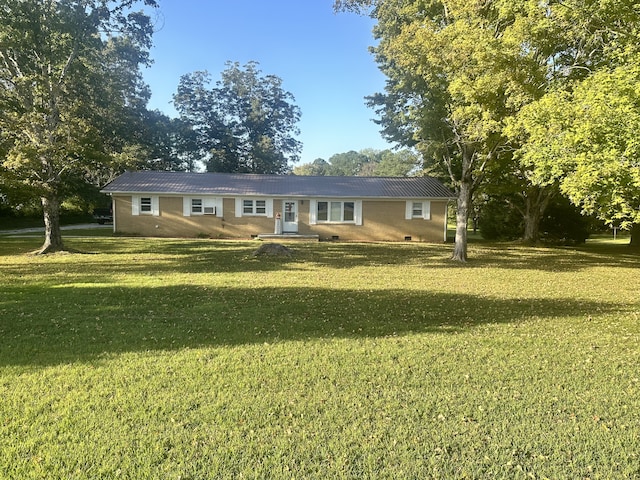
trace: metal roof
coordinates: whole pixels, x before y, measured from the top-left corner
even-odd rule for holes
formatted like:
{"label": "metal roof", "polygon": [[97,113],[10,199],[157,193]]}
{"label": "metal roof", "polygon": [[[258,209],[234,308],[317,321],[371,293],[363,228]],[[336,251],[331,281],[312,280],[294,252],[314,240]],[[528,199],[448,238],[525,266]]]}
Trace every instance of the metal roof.
{"label": "metal roof", "polygon": [[454,195],[436,179],[431,177],[369,177],[355,176],[349,177],[243,174],[141,171],[139,172],[126,172],[104,187],[101,192],[112,194],[162,194],[193,195],[239,196],[317,197],[338,198],[426,198],[449,199]]}

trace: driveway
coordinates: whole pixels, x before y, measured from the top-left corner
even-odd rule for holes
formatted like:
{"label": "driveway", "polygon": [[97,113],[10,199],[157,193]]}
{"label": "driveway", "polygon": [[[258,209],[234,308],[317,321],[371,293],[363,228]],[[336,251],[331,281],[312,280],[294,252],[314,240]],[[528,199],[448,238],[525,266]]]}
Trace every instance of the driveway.
{"label": "driveway", "polygon": [[[97,223],[88,223],[86,224],[80,224],[63,226],[60,228],[64,231],[72,230],[93,229],[103,228],[106,229],[113,229],[113,224],[107,224],[101,225]],[[0,230],[0,235],[20,235],[36,233],[44,233],[44,227],[34,227],[32,228],[26,228],[7,230]]]}

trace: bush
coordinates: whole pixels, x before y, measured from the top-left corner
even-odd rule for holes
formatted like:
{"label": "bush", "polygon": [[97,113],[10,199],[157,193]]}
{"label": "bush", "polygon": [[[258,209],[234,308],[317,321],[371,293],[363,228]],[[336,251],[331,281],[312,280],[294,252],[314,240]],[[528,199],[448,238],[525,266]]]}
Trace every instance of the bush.
{"label": "bush", "polygon": [[[588,237],[594,223],[594,219],[582,215],[579,208],[570,203],[565,197],[557,197],[550,202],[539,225],[540,241],[550,244],[561,244],[572,245],[584,243]],[[524,222],[522,215],[514,205],[520,199],[504,197],[491,197],[482,204],[480,218],[480,228],[482,237],[487,240],[497,240],[512,241],[523,237],[524,231]]]}
{"label": "bush", "polygon": [[584,243],[589,236],[592,224],[594,223],[593,219],[582,215],[580,209],[572,204],[564,197],[556,197],[549,205],[540,224],[540,237],[543,242],[554,244],[572,245]]}
{"label": "bush", "polygon": [[479,223],[482,237],[487,240],[514,240],[522,237],[524,231],[523,218],[516,208],[503,197],[491,197],[482,204]]}

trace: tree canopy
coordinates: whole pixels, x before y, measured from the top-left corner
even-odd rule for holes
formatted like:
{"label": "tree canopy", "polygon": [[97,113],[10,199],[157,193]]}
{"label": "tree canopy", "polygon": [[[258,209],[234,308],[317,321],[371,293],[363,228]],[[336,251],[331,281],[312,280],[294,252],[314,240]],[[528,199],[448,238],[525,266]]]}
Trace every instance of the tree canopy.
{"label": "tree canopy", "polygon": [[195,139],[195,154],[206,159],[208,171],[223,172],[242,172],[280,174],[290,172],[290,162],[298,162],[301,145],[294,137],[299,133],[297,125],[301,115],[299,108],[294,104],[294,96],[283,89],[281,79],[274,75],[263,76],[256,61],[242,67],[237,63],[227,63],[227,67],[214,87],[210,88],[211,77],[205,70],[181,76],[177,92],[174,96],[174,103],[182,120],[193,128]]}
{"label": "tree canopy", "polygon": [[636,62],[612,68],[599,70],[578,84],[573,91],[554,92],[524,109],[510,126],[510,133],[526,136],[521,147],[516,154],[522,164],[526,165],[533,181],[539,184],[557,183],[564,194],[575,204],[581,206],[585,213],[593,214],[610,225],[627,229],[640,222],[640,143],[638,139],[640,128],[640,68]]}
{"label": "tree canopy", "polygon": [[294,168],[294,174],[301,175],[332,176],[387,176],[394,177],[407,176],[418,173],[421,169],[421,160],[419,155],[414,151],[406,149],[395,152],[391,150],[364,149],[358,152],[352,151],[332,155],[327,161],[319,157],[311,163],[299,165]]}
{"label": "tree canopy", "polygon": [[[380,42],[372,50],[381,69],[387,77],[385,92],[370,96],[370,105],[377,108],[385,137],[420,150],[428,164],[440,165],[458,194],[455,250],[453,259],[466,260],[466,232],[472,195],[487,178],[487,172],[500,165],[517,181],[529,184],[524,190],[529,195],[543,194],[542,186],[531,183],[532,176],[525,164],[510,165],[520,158],[513,153],[529,140],[525,136],[508,136],[504,126],[528,105],[547,101],[548,96],[570,93],[582,82],[601,70],[628,63],[639,44],[640,20],[636,2],[631,0],[614,0],[610,2],[593,2],[589,0],[540,1],[536,0],[496,0],[485,2],[469,2],[465,0],[337,0],[335,8],[366,11],[378,21],[373,33]],[[542,209],[547,202],[541,197],[537,207]]]}
{"label": "tree canopy", "polygon": [[115,155],[124,160],[131,141],[132,123],[140,120],[140,109],[146,105],[148,91],[141,79],[138,67],[149,62],[148,50],[151,45],[152,27],[149,16],[132,8],[137,4],[155,7],[155,0],[129,0],[117,2],[102,0],[5,0],[0,11],[0,141],[6,154],[0,161],[10,180],[19,183],[32,195],[40,197],[43,208],[46,234],[42,252],[63,249],[59,225],[59,203],[73,186],[104,166]]}

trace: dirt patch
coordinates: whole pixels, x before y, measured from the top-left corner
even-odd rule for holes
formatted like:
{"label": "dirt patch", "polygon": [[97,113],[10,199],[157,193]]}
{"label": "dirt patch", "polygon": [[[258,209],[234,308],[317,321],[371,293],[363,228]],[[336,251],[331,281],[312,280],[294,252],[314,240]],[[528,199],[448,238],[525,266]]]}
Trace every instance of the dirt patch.
{"label": "dirt patch", "polygon": [[276,243],[267,243],[262,245],[256,250],[252,254],[253,257],[263,256],[276,257],[290,257],[294,254],[292,250],[280,244]]}

